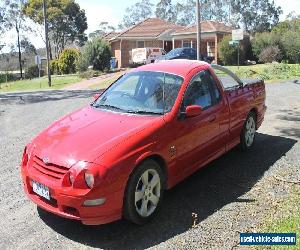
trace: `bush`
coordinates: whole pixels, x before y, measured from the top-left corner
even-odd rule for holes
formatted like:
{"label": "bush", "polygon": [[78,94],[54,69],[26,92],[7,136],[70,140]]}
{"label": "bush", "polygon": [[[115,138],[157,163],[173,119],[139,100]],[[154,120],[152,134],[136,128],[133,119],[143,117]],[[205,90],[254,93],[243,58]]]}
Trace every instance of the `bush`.
{"label": "bush", "polygon": [[299,32],[291,31],[287,31],[282,37],[282,45],[284,49],[286,59],[290,62],[296,63],[300,63],[300,29]]}
{"label": "bush", "polygon": [[258,57],[259,57],[259,61],[265,63],[277,62],[281,60],[282,59],[282,55],[281,50],[277,47],[279,46],[269,46],[265,48],[261,51],[261,52]]}
{"label": "bush", "polygon": [[60,65],[59,60],[55,59],[55,60],[50,61],[50,70],[51,74],[53,74],[60,75],[61,73],[60,69]]}
{"label": "bush", "polygon": [[[25,77],[30,79],[34,78],[39,77],[39,69],[37,65],[31,65],[33,66],[29,66],[25,73]],[[40,76],[43,76],[44,74],[44,70],[40,70]]]}
{"label": "bush", "polygon": [[[225,36],[222,40],[219,45],[219,52],[221,61],[226,65],[236,65],[238,64],[237,60],[238,56],[238,46],[236,45],[231,45],[230,46],[229,41],[231,41],[231,36]],[[245,61],[245,46],[242,41],[239,50],[240,48],[240,63]]]}
{"label": "bush", "polygon": [[16,76],[13,75],[15,74],[9,73],[0,73],[0,83],[3,83],[16,80]]}
{"label": "bush", "polygon": [[77,70],[76,69],[77,62],[80,56],[80,54],[79,50],[71,48],[67,48],[62,51],[59,57],[59,69],[62,74],[69,74],[76,73]]}
{"label": "bush", "polygon": [[104,40],[100,38],[96,38],[91,41],[87,42],[83,50],[83,60],[90,65],[92,65],[94,70],[98,70],[103,71],[110,68],[110,60],[112,55],[110,47],[108,43]]}
{"label": "bush", "polygon": [[258,33],[256,34],[254,39],[251,41],[252,45],[252,49],[255,56],[259,58],[259,56],[264,49],[268,47],[273,47],[277,46],[281,51],[281,45],[280,38],[279,34],[270,32],[264,32],[262,33]]}
{"label": "bush", "polygon": [[87,70],[89,66],[88,58],[84,55],[81,54],[81,55],[78,60],[77,63],[77,68],[79,72],[83,72],[87,71]]}

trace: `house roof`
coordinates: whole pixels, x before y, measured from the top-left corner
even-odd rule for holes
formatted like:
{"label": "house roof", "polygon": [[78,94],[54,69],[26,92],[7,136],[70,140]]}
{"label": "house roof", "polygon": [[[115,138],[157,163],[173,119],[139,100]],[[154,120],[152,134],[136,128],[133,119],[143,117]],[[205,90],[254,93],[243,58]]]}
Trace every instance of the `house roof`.
{"label": "house roof", "polygon": [[104,35],[103,36],[102,38],[108,41],[115,37],[119,34],[121,33],[117,32],[111,31],[113,32],[110,32]]}
{"label": "house roof", "polygon": [[[231,33],[233,29],[233,28],[223,23],[215,21],[202,21],[201,24],[201,33],[215,32],[226,33]],[[197,33],[197,26],[195,25],[190,25],[192,26],[188,26],[180,30],[175,30],[177,31],[173,34],[175,35],[184,34],[188,34]]]}
{"label": "house roof", "polygon": [[162,34],[169,30],[173,30],[175,31],[183,29],[185,27],[175,24],[174,24],[158,18],[148,18],[143,21],[122,32],[116,37],[114,38],[137,38],[141,37],[146,38],[156,38]]}

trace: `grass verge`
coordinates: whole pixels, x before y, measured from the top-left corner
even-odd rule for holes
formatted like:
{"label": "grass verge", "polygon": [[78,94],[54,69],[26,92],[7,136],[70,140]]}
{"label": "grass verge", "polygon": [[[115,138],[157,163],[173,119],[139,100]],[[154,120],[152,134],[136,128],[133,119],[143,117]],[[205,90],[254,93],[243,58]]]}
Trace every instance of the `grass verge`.
{"label": "grass verge", "polygon": [[270,64],[261,64],[245,66],[240,66],[238,69],[238,66],[225,66],[229,69],[235,73],[241,78],[257,78],[265,80],[267,82],[271,82],[283,80],[293,80],[300,79],[300,64],[291,64],[277,63],[274,63]]}
{"label": "grass verge", "polygon": [[[289,198],[275,208],[274,208],[272,212],[266,220],[259,230],[260,232],[277,233],[296,233],[297,237],[296,246],[272,246],[268,249],[276,250],[289,249],[300,249],[300,244],[299,240],[300,232],[300,186],[296,184],[289,196]],[[255,249],[263,249],[258,247]]]}
{"label": "grass verge", "polygon": [[81,81],[82,79],[76,75],[66,75],[58,76],[60,75],[56,75],[52,76],[52,86],[50,89],[48,85],[48,80],[47,76],[41,78],[37,78],[30,80],[28,79],[5,83],[0,84],[0,92],[5,92],[30,91],[35,90],[33,91],[44,90],[52,89],[54,90],[63,88],[71,84]]}

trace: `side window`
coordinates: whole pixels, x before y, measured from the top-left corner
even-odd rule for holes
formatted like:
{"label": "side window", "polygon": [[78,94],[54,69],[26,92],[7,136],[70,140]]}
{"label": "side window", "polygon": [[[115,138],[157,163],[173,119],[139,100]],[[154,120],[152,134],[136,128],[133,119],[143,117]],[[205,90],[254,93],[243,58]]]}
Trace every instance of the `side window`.
{"label": "side window", "polygon": [[202,71],[197,75],[193,78],[189,85],[184,98],[183,107],[186,107],[190,105],[196,105],[200,106],[204,109],[206,109],[210,107],[219,102],[220,102],[221,98],[221,94],[212,76],[209,71]]}
{"label": "side window", "polygon": [[208,70],[207,73],[209,76],[211,82],[212,88],[213,94],[214,92],[215,103],[219,103],[221,100],[221,95],[220,91],[217,86],[217,85],[213,77]]}
{"label": "side window", "polygon": [[197,76],[193,78],[189,85],[184,98],[184,107],[186,107],[192,105],[196,105],[200,106],[204,109],[206,109],[213,105],[212,104],[212,98],[209,85],[210,83],[205,76],[205,71],[201,72],[197,75]]}

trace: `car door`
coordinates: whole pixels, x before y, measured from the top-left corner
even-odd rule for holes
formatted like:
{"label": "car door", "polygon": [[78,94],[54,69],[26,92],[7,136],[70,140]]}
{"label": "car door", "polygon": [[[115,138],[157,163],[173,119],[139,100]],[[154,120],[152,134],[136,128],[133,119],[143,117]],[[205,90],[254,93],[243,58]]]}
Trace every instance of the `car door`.
{"label": "car door", "polygon": [[176,148],[177,156],[176,158],[178,169],[177,173],[185,176],[194,171],[211,159],[225,152],[225,145],[221,143],[220,134],[220,124],[223,118],[222,113],[226,107],[220,91],[216,85],[209,71],[205,70],[199,72],[193,77],[188,86],[183,99],[181,107],[181,112],[183,112],[187,106],[194,105],[202,106],[202,111],[199,116],[187,118],[179,116],[178,120],[174,124],[174,131],[176,131],[176,138],[174,142]]}

